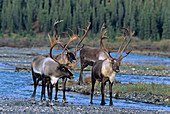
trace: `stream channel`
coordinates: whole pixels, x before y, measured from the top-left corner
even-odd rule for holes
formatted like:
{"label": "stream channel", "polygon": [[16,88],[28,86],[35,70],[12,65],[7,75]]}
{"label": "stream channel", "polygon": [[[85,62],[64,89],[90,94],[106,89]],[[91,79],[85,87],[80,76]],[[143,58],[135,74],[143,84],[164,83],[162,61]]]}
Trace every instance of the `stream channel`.
{"label": "stream channel", "polygon": [[[6,65],[6,63],[23,64],[31,64],[31,62],[33,58],[31,55],[29,58],[28,54],[48,54],[48,49],[44,48],[42,48],[40,52],[38,48],[30,48],[32,49],[26,48],[22,49],[16,48],[1,47],[0,50],[1,57],[0,58],[0,97],[17,98],[23,98],[30,99],[33,92],[33,86],[29,83],[33,83],[31,73],[19,72],[15,72],[15,68],[14,66]],[[125,83],[134,82],[132,83],[143,82],[144,79],[146,84],[147,83],[151,83],[152,82],[157,84],[160,83],[170,84],[170,77],[154,76],[150,76],[128,75],[117,74],[115,79],[121,81],[121,83]],[[128,55],[123,61],[127,61],[132,63],[141,64],[163,65],[170,69],[170,59],[168,58],[164,58],[149,56],[148,56],[133,54]],[[145,103],[135,102],[128,100],[113,99],[113,103],[114,103],[113,107],[130,108],[142,109],[153,110],[161,110],[170,111],[170,107],[166,105],[158,105]],[[91,105],[90,102],[90,95],[84,95],[72,92],[66,92],[66,97],[68,102],[77,105]],[[93,105],[100,105],[101,97],[102,96],[94,96]],[[41,86],[37,86],[36,100],[40,100]],[[59,91],[58,96],[59,102],[62,102],[62,91]],[[74,76],[75,76],[74,80],[78,80],[79,73],[73,72]],[[107,104],[105,106],[109,106],[109,98],[105,98]],[[86,75],[91,75],[88,73],[84,73],[84,77]],[[9,59],[11,55],[14,58]],[[22,61],[18,60],[21,59],[22,57]],[[116,53],[112,53],[113,55]],[[144,63],[141,61],[145,61]],[[55,52],[58,53],[58,51]],[[2,57],[5,56],[4,58]],[[54,92],[53,95],[54,97]]]}

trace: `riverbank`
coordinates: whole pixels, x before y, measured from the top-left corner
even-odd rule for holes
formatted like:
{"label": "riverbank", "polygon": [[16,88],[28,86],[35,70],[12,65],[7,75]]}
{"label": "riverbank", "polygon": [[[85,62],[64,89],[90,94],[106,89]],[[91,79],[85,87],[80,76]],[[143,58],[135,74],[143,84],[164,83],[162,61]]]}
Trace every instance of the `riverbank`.
{"label": "riverbank", "polygon": [[78,105],[66,103],[55,103],[55,105],[53,106],[48,106],[44,104],[43,105],[39,105],[38,100],[36,104],[32,104],[32,102],[31,101],[27,99],[11,98],[5,98],[1,97],[0,104],[0,113],[24,113],[28,114],[37,113],[37,114],[41,113],[45,114],[50,113],[67,113],[71,114],[78,113],[85,113],[87,114],[96,113],[94,114],[99,113],[108,114],[112,113],[113,114],[117,114],[121,113],[125,114],[134,113],[132,114],[143,113],[152,113],[156,114],[157,113],[162,114],[166,114],[170,113],[170,111],[156,110],[145,110],[141,109],[125,108],[121,108],[110,106],[103,106],[87,105],[89,106],[83,105]]}
{"label": "riverbank", "polygon": [[[129,49],[133,49],[131,53],[137,54],[141,54],[151,56],[161,57],[170,58],[170,51],[169,53],[170,47],[170,41],[169,39],[165,40],[157,41],[153,41],[153,42],[145,40],[141,40],[136,37],[134,37],[132,42],[128,47]],[[41,37],[43,36],[32,39],[34,38],[16,38],[0,37],[0,47],[5,47],[22,48],[46,48],[50,46],[50,45],[49,41],[47,37]],[[114,40],[116,41],[105,41],[105,44],[107,48],[109,48],[108,47],[113,49],[118,50],[119,47],[122,42],[123,39],[122,39],[118,37]],[[88,38],[85,38],[82,43],[81,45],[83,45],[93,47],[99,47],[100,38],[96,38],[92,39]],[[61,41],[64,45],[65,44],[69,41],[68,40],[67,38],[61,38],[60,42]],[[70,44],[69,47],[70,49],[75,47],[78,41],[74,41],[76,42],[72,42],[71,46]],[[60,47],[58,47],[58,49],[63,49]],[[98,43],[95,42],[97,41]]]}

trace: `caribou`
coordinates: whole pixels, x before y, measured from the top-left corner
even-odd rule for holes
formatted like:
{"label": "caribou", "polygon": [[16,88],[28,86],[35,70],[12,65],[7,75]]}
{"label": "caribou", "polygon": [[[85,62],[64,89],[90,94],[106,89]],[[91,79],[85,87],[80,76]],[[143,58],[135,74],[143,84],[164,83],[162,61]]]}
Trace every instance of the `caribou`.
{"label": "caribou", "polygon": [[[33,93],[31,97],[33,99],[35,98],[36,90],[38,84],[41,79],[42,81],[42,77],[41,70],[42,70],[40,65],[42,65],[43,60],[46,58],[50,57],[50,55],[40,55],[36,57],[35,57],[32,62],[31,66],[32,72],[32,77],[34,84],[34,89]],[[65,58],[68,63],[66,66],[67,68],[69,63],[74,64],[76,63],[71,63],[76,60],[74,55],[72,56],[68,54],[65,54],[62,59],[57,60],[60,61],[64,58]],[[54,24],[54,30],[53,41],[56,42],[55,35],[56,37],[55,27],[57,24],[62,22],[63,20],[59,21],[56,21]],[[52,43],[50,35],[48,33],[48,37],[50,41],[51,46],[52,44]],[[78,39],[78,35],[73,35],[76,36],[74,40]],[[57,43],[61,45],[59,46],[62,46],[61,42],[59,42]],[[49,94],[49,87],[47,87],[48,91],[48,96]],[[64,83],[67,81],[63,81],[63,86],[64,84]],[[56,59],[56,55],[54,58]],[[49,80],[48,78],[45,79]],[[50,84],[46,85],[49,86],[49,85]],[[57,40],[59,40],[58,38]],[[69,55],[69,59],[68,57]]]}
{"label": "caribou", "polygon": [[[43,96],[44,96],[44,99],[42,100],[45,100],[45,86],[47,85],[45,85],[47,81],[50,81],[51,84],[51,89],[52,87],[54,83],[55,84],[58,83],[59,78],[68,78],[72,79],[73,78],[73,74],[70,72],[65,64],[62,64],[58,61],[52,56],[52,50],[54,46],[58,44],[58,42],[53,42],[52,46],[51,44],[50,53],[50,57],[46,57],[41,55],[36,57],[35,58],[32,63],[32,73],[34,80],[34,82],[36,82],[35,79],[36,78],[38,78],[42,80],[42,84],[41,101]],[[63,100],[66,100],[65,96],[65,92],[63,89]],[[52,88],[50,92],[49,100],[50,99],[52,98]],[[35,84],[34,87],[34,91],[36,91],[35,85],[36,87],[37,83],[35,83],[33,84]],[[34,94],[33,94],[34,96],[33,97],[36,95]]]}
{"label": "caribou", "polygon": [[[61,46],[64,47],[64,48],[61,54],[55,56],[55,59],[60,60],[58,61],[65,63],[63,64],[67,64],[67,67],[72,70],[75,66],[76,66],[77,62],[72,63],[71,60],[72,59],[69,59],[70,56],[71,55],[74,56],[76,56],[76,52],[80,49],[77,48],[77,45],[76,47],[74,51],[75,52],[70,52],[67,48],[67,47],[71,42],[77,39],[77,35],[73,33],[74,32],[70,29],[68,29],[72,32],[73,36],[71,37],[68,33],[64,32],[62,33],[66,34],[69,38],[70,39],[69,41],[66,45],[66,46]],[[80,41],[85,38],[87,34],[87,33],[89,30],[91,23],[89,22],[86,30],[84,29],[80,29],[82,30],[86,31],[85,32],[83,36],[79,42],[78,45],[82,42]],[[55,101],[59,102],[58,101],[57,97],[58,89],[58,83],[56,83],[56,90],[55,99],[54,97]],[[65,94],[65,84],[67,80],[67,78],[63,78],[63,88],[64,86],[63,91],[64,91],[63,94]],[[66,49],[67,49],[68,53],[67,51],[65,58],[64,56],[63,58],[64,52]],[[50,37],[48,34],[49,38],[48,36],[51,46],[52,44],[52,42]],[[47,85],[48,87],[47,86],[47,91],[49,91],[49,85]],[[63,102],[67,103],[66,99],[65,101],[64,99]],[[70,55],[69,55],[66,55],[69,53],[70,54]],[[54,38],[53,36],[53,40],[55,40]]]}
{"label": "caribou", "polygon": [[94,64],[92,68],[91,79],[92,83],[91,94],[91,98],[90,103],[93,104],[92,100],[93,100],[94,87],[95,85],[96,80],[100,81],[101,83],[101,92],[102,96],[101,105],[105,105],[104,94],[104,88],[106,84],[107,81],[109,81],[109,87],[110,101],[109,105],[113,105],[112,98],[112,87],[116,73],[120,72],[119,71],[119,67],[122,59],[128,55],[131,51],[131,50],[127,52],[126,51],[126,55],[122,56],[123,53],[126,48],[129,44],[131,40],[134,33],[135,32],[131,33],[131,31],[125,28],[121,28],[124,29],[128,32],[129,32],[130,36],[130,37],[127,43],[122,50],[119,58],[117,58],[118,54],[119,54],[122,47],[124,43],[127,38],[127,35],[125,35],[124,40],[120,46],[114,59],[110,54],[110,51],[109,51],[105,48],[103,43],[102,40],[108,38],[108,37],[104,35],[107,31],[105,30],[103,33],[103,26],[101,30],[101,35],[100,48],[107,57],[103,60],[97,60]]}
{"label": "caribou", "polygon": [[[71,29],[69,29],[73,34],[72,38],[68,33],[62,32],[67,35],[70,39],[66,46],[64,46],[60,43],[62,42],[57,42],[62,48],[64,48],[61,54],[54,56],[53,58],[59,62],[64,64],[68,69],[73,69],[76,65],[77,64],[74,53],[68,50],[67,47],[72,41],[77,40],[79,36],[76,33],[75,35]],[[45,56],[47,55],[40,55],[42,56],[37,56],[33,61],[31,66],[32,72],[32,76],[34,83],[34,91],[32,95],[33,100],[35,98],[36,88],[39,81],[43,79],[42,78],[40,71],[41,73],[41,68],[34,68],[37,67],[41,67],[37,64],[39,64],[43,65],[40,62],[41,59],[44,59],[49,57],[49,55]],[[54,28],[53,41],[52,43],[51,38],[49,34],[48,35],[48,36],[51,46],[56,43],[56,40],[60,41],[59,40],[60,36],[58,39],[56,35],[55,25],[63,21],[61,20],[62,21],[58,21],[54,23]],[[67,79],[67,75],[65,76],[63,76],[63,101],[66,102],[67,102],[65,98],[65,86]],[[53,83],[52,85],[48,83],[47,84],[47,88],[49,99],[51,99],[51,97],[49,97],[53,94],[50,92],[49,93],[49,86],[51,86],[50,88],[54,87],[53,86]],[[56,83],[56,91],[55,98],[53,98],[57,101],[58,101],[57,97],[58,87],[58,80]],[[88,26],[87,25],[87,29],[85,33],[86,34],[87,34],[88,31],[90,26],[90,22]],[[49,82],[49,78],[45,78],[47,82],[48,80]],[[84,38],[86,35],[84,35],[82,39],[84,39]],[[66,54],[65,52],[64,54],[65,50],[67,50]],[[50,52],[50,57],[51,55],[51,50]],[[35,79],[39,78],[38,79],[38,80]],[[52,89],[50,90],[51,92],[52,90]],[[42,97],[41,98],[42,100]]]}
{"label": "caribou", "polygon": [[[83,72],[83,69],[87,67],[89,64],[89,66],[93,66],[96,61],[98,60],[102,60],[107,59],[107,57],[105,53],[99,48],[94,48],[87,46],[85,46],[81,48],[80,51],[80,66],[81,64],[80,75],[78,81],[79,86],[81,84],[83,84],[83,74],[82,76]],[[107,51],[109,51],[109,55],[111,52],[115,52],[115,50],[108,49]],[[80,44],[83,40],[83,39],[79,42]],[[77,48],[79,44],[77,44],[76,48]]]}

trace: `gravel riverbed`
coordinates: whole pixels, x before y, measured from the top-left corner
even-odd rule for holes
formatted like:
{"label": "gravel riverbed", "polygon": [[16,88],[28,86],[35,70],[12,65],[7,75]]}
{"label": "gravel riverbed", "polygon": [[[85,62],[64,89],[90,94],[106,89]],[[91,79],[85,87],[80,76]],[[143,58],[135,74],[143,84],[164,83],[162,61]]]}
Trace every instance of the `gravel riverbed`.
{"label": "gravel riverbed", "polygon": [[[55,103],[55,105],[53,106],[49,106],[47,102],[45,103],[38,103],[41,101],[36,101],[36,104],[32,104],[32,101],[27,99],[11,98],[2,98],[1,96],[0,105],[0,112],[1,114],[10,113],[24,113],[29,114],[38,113],[36,114],[43,113],[43,114],[52,113],[50,114],[59,113],[77,114],[81,113],[85,114],[89,113],[100,114],[120,114],[118,113],[125,114],[139,114],[137,113],[144,114],[155,114],[157,113],[162,114],[166,114],[170,113],[169,111],[157,110],[145,110],[141,109],[123,108],[119,108],[111,106],[106,106],[84,105],[77,105],[66,103]],[[40,104],[42,105],[39,105]]]}

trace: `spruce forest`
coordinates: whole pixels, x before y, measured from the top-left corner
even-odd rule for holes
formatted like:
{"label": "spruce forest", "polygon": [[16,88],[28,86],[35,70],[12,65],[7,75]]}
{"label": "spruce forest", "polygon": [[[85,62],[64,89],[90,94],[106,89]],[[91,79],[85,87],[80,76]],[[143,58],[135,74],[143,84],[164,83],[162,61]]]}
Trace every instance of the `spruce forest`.
{"label": "spruce forest", "polygon": [[107,24],[107,28],[109,36],[114,39],[116,35],[120,32],[120,28],[123,27],[129,28],[131,30],[135,31],[135,35],[142,40],[146,40],[157,41],[164,39],[169,39],[170,35],[170,0],[0,0],[0,34],[7,34],[9,35],[13,33],[17,34],[35,36],[39,33],[47,34],[49,32],[53,31],[53,25],[56,20],[65,20],[57,26],[57,33],[61,32],[66,31],[68,27],[74,30],[79,27],[84,28],[87,24],[89,20],[91,23],[91,27],[87,37],[91,38],[96,37],[96,35],[100,34],[100,30],[103,23]]}

